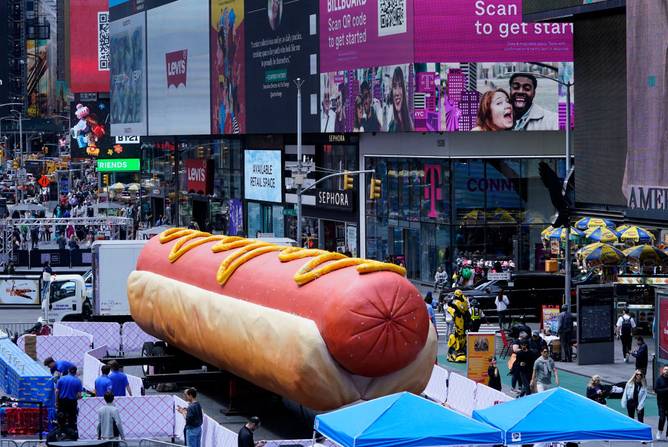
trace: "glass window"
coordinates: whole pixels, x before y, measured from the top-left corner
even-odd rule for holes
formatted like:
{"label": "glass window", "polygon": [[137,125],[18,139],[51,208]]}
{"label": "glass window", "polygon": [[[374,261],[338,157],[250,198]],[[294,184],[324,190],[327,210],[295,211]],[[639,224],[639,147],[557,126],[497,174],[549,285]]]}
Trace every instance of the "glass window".
{"label": "glass window", "polygon": [[61,281],[59,282],[55,282],[51,284],[51,297],[50,302],[51,304],[76,295],[76,283],[73,281]]}

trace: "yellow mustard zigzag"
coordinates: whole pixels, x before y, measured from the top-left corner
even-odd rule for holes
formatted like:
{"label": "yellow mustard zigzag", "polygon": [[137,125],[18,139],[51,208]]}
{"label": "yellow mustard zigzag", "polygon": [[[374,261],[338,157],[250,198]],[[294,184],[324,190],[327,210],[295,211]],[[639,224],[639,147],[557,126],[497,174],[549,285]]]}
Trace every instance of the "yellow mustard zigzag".
{"label": "yellow mustard zigzag", "polygon": [[216,242],[211,248],[213,254],[235,249],[237,250],[222,261],[216,275],[216,279],[219,284],[224,285],[239,267],[250,260],[261,255],[271,252],[280,252],[278,257],[281,262],[288,262],[299,259],[312,258],[295,273],[294,280],[300,287],[330,272],[357,265],[357,271],[361,274],[383,271],[389,271],[405,276],[406,272],[405,268],[394,264],[358,258],[350,258],[342,254],[318,249],[311,249],[283,246],[271,243],[234,236],[213,235],[206,232],[181,228],[170,228],[159,235],[159,240],[162,245],[177,239],[168,256],[169,263],[174,263],[191,249],[209,242]]}

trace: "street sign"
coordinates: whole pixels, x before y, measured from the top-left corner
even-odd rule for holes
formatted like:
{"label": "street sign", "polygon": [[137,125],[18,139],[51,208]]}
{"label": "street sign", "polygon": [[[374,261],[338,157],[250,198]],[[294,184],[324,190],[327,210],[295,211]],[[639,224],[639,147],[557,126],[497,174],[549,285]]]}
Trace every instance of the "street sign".
{"label": "street sign", "polygon": [[97,159],[97,172],[133,172],[140,171],[140,159]]}
{"label": "street sign", "polygon": [[48,177],[43,175],[39,178],[38,183],[41,187],[46,188],[50,183],[50,181]]}

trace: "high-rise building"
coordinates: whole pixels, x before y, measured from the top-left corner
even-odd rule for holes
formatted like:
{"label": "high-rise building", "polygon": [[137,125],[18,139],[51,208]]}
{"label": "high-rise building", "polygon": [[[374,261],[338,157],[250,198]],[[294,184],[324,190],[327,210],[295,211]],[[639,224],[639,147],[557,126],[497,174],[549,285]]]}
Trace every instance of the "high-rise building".
{"label": "high-rise building", "polygon": [[462,71],[466,77],[466,86],[467,90],[477,90],[477,77],[478,63],[472,62],[468,62],[466,63],[461,63],[460,67]]}
{"label": "high-rise building", "polygon": [[462,98],[462,94],[466,91],[466,77],[462,69],[452,68],[448,70],[447,83],[447,95],[451,102],[457,105]]}
{"label": "high-rise building", "polygon": [[476,90],[467,90],[462,95],[461,101],[459,103],[459,107],[461,111],[461,114],[459,118],[459,131],[469,131],[476,126],[478,105],[480,100],[480,93]]}

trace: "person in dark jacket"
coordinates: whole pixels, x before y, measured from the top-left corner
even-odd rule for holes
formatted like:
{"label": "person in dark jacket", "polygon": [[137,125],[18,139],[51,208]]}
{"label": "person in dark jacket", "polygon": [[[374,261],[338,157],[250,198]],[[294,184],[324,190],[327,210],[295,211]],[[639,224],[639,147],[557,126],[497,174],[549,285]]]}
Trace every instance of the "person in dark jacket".
{"label": "person in dark jacket", "polygon": [[[658,413],[659,415],[658,430],[656,434],[656,438],[657,440],[661,439],[663,429],[666,424],[666,420],[668,416],[668,365],[662,368],[662,372],[656,380],[654,390],[656,394],[657,398]],[[666,436],[668,439],[668,424],[666,430]]]}
{"label": "person in dark jacket", "polygon": [[497,366],[497,361],[496,357],[491,357],[488,369],[488,386],[496,390],[501,391],[502,387],[500,375],[499,370]]}
{"label": "person in dark jacket", "polygon": [[601,385],[601,377],[598,375],[593,375],[588,385],[586,391],[586,397],[599,403],[605,405],[607,404],[606,399],[607,393]]}
{"label": "person in dark jacket", "polygon": [[637,348],[630,353],[635,359],[635,368],[643,372],[643,376],[645,376],[647,371],[648,361],[648,348],[644,341],[642,336],[636,336]]}
{"label": "person in dark jacket", "polygon": [[558,334],[560,338],[561,355],[564,359],[565,362],[572,362],[572,346],[574,318],[567,305],[562,305],[562,311],[558,317]]}

